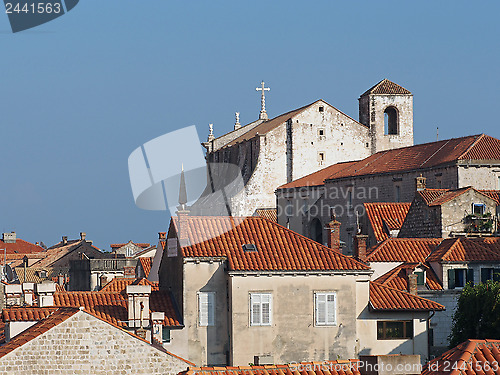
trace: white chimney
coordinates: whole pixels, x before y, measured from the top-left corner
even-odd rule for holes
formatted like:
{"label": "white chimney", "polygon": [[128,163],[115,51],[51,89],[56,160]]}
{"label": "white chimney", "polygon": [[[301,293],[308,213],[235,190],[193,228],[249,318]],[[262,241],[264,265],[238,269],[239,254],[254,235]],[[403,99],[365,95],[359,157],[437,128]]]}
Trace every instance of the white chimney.
{"label": "white chimney", "polygon": [[20,306],[22,301],[22,288],[20,284],[7,284],[9,285],[4,285],[4,289],[6,306]]}
{"label": "white chimney", "polygon": [[56,290],[56,284],[53,282],[46,282],[44,283],[36,284],[36,293],[38,296],[38,301],[39,307],[46,307],[53,306],[54,304],[54,300],[53,296]]}
{"label": "white chimney", "polygon": [[126,287],[126,291],[128,298],[128,315],[129,327],[138,327],[136,328],[147,327],[149,324],[149,299],[151,292],[151,285],[130,285]]}
{"label": "white chimney", "polygon": [[165,317],[165,313],[163,312],[152,312],[151,315],[152,340],[151,340],[153,344],[155,338],[161,345],[162,341],[162,337],[163,323]]}
{"label": "white chimney", "polygon": [[2,235],[2,239],[4,243],[16,243],[16,232],[11,232],[9,233],[3,233]]}
{"label": "white chimney", "polygon": [[24,299],[24,303],[27,305],[33,305],[34,287],[34,283],[23,283],[22,286]]}

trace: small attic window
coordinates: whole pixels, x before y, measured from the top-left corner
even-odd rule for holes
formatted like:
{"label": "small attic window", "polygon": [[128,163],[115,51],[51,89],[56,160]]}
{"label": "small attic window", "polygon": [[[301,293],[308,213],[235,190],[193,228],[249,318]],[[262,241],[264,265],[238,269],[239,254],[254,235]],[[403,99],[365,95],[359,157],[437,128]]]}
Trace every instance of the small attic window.
{"label": "small attic window", "polygon": [[473,214],[476,215],[483,215],[485,212],[486,208],[484,204],[473,203]]}
{"label": "small attic window", "polygon": [[43,270],[39,271],[39,277],[42,278],[46,278],[47,276],[47,272]]}
{"label": "small attic window", "polygon": [[256,252],[257,250],[257,248],[255,244],[244,244],[242,245],[243,251],[248,252]]}
{"label": "small attic window", "polygon": [[324,112],[324,107],[323,106],[319,106],[319,112]]}

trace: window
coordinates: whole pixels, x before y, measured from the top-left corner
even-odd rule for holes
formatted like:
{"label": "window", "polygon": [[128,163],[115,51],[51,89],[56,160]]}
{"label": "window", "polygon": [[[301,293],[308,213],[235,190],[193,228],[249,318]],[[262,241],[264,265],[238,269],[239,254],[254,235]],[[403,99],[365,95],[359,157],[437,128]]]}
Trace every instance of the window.
{"label": "window", "polygon": [[396,202],[400,202],[401,200],[401,189],[399,185],[396,185],[395,188],[395,200]]}
{"label": "window", "polygon": [[318,130],[318,136],[319,140],[324,140],[326,139],[325,130],[321,128],[319,129]]}
{"label": "window", "polygon": [[257,248],[255,244],[243,244],[242,247],[244,252],[257,252]]}
{"label": "window", "polygon": [[133,249],[127,247],[126,250],[126,257],[132,257],[133,255]]}
{"label": "window", "polygon": [[251,326],[267,326],[271,325],[272,297],[270,293],[250,293],[250,322]]}
{"label": "window", "polygon": [[423,271],[417,271],[413,272],[417,275],[417,285],[425,285],[425,272]]}
{"label": "window", "polygon": [[380,340],[405,339],[409,339],[413,338],[413,321],[377,321],[377,339]]}
{"label": "window", "polygon": [[463,288],[467,282],[474,282],[473,269],[458,268],[456,269],[448,269],[448,289]]}
{"label": "window", "polygon": [[170,329],[167,327],[163,327],[162,330],[162,342],[165,343],[170,343],[171,339],[170,334]]}
{"label": "window", "polygon": [[485,208],[486,208],[484,204],[480,204],[474,203],[472,206],[472,211],[473,215],[483,215],[485,212]]}
{"label": "window", "polygon": [[499,281],[500,281],[500,269],[490,268],[481,268],[481,282],[485,284],[488,280]]}
{"label": "window", "polygon": [[318,161],[323,162],[325,159],[325,153],[323,152],[319,152],[318,155]]}
{"label": "window", "polygon": [[500,176],[498,176],[498,189],[500,189]]}
{"label": "window", "polygon": [[397,111],[395,107],[390,106],[385,109],[384,114],[384,129],[385,135],[397,135],[398,133],[398,115]]}
{"label": "window", "polygon": [[310,228],[310,234],[311,234],[310,238],[317,242],[321,244],[323,244],[323,227],[320,220],[321,219],[315,218],[311,221]]}
{"label": "window", "polygon": [[315,324],[319,326],[328,326],[336,324],[336,294],[333,292],[319,292],[315,294]]}
{"label": "window", "polygon": [[198,292],[198,308],[199,322],[199,326],[215,326],[214,312],[215,314],[215,292]]}
{"label": "window", "polygon": [[319,112],[324,112],[324,107],[323,106],[319,106]]}

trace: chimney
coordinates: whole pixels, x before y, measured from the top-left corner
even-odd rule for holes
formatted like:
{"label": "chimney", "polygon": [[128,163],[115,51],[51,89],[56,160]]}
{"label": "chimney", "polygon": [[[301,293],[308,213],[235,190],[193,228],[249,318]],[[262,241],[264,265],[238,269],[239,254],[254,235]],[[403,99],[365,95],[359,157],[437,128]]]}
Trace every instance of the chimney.
{"label": "chimney", "polygon": [[159,237],[159,240],[163,242],[166,240],[166,232],[160,232],[158,233]]}
{"label": "chimney", "polygon": [[128,326],[132,328],[141,328],[149,324],[149,299],[151,292],[151,285],[128,285],[126,289],[128,300]]}
{"label": "chimney", "polygon": [[107,277],[106,275],[101,275],[100,278],[100,287],[103,288],[107,283],[108,282]]}
{"label": "chimney", "polygon": [[55,291],[56,291],[56,284],[53,282],[46,282],[42,283],[36,284],[36,293],[38,296],[38,303],[39,307],[49,307],[54,305],[54,300],[53,296]]}
{"label": "chimney", "polygon": [[24,304],[29,305],[33,305],[34,289],[34,283],[23,283],[22,285],[24,301]]}
{"label": "chimney", "polygon": [[3,242],[6,243],[16,243],[16,232],[11,232],[9,233],[3,233],[2,238]]}
{"label": "chimney", "polygon": [[414,273],[412,273],[408,275],[408,291],[410,294],[417,295],[417,289],[418,291],[417,284],[417,275]]}
{"label": "chimney", "polygon": [[63,245],[67,245],[68,241],[68,237],[66,236],[62,236],[62,243]]}
{"label": "chimney", "polygon": [[354,239],[354,245],[355,257],[359,260],[364,262],[366,259],[367,242],[368,236],[366,235],[361,234],[357,234]]}
{"label": "chimney", "polygon": [[86,238],[86,232],[80,232],[80,238],[83,242]]}
{"label": "chimney", "polygon": [[179,240],[180,246],[186,246],[188,243],[187,222],[190,210],[187,207],[187,193],[184,173],[183,166],[181,172],[179,195],[179,206],[176,208],[178,209],[176,213],[178,217],[178,231],[177,236]]}
{"label": "chimney", "polygon": [[58,277],[58,285],[60,286],[64,286],[65,282],[65,276],[61,274],[59,274]]}
{"label": "chimney", "polygon": [[341,223],[336,220],[334,216],[332,220],[325,225],[325,229],[327,229],[328,233],[328,247],[336,251],[340,252],[340,229]]}
{"label": "chimney", "polygon": [[151,315],[151,330],[152,328],[151,337],[152,337],[151,342],[154,343],[154,339],[160,343],[161,344],[163,339],[162,336],[163,320],[164,322],[165,313],[163,312],[152,312]]}
{"label": "chimney", "polygon": [[422,176],[422,174],[420,174],[420,176],[415,178],[416,184],[416,191],[422,191],[426,189],[426,178]]}
{"label": "chimney", "polygon": [[22,302],[22,286],[19,284],[7,284],[9,285],[4,285],[4,289],[6,306],[20,306]]}
{"label": "chimney", "polygon": [[124,272],[124,277],[127,278],[135,278],[135,267],[133,266],[126,266],[123,268]]}

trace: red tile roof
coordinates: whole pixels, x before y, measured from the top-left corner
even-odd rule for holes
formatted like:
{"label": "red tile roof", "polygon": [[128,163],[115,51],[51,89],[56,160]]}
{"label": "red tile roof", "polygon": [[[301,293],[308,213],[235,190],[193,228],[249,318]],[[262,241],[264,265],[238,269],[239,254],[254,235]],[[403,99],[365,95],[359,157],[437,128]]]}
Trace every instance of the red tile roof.
{"label": "red tile roof", "polygon": [[42,308],[38,307],[7,307],[2,310],[2,322],[17,321],[38,321],[46,318],[58,309],[57,307],[46,307]]}
{"label": "red tile roof", "polygon": [[37,323],[25,331],[16,336],[6,344],[0,346],[0,358],[17,348],[46,332],[57,325],[63,322],[78,312],[79,308],[61,308],[55,310],[52,314]]}
{"label": "red tile roof", "polygon": [[477,340],[469,339],[443,354],[427,363],[422,372],[422,375],[439,375],[452,374],[456,375],[460,374],[467,375],[487,375],[499,374],[498,366],[500,362],[500,340]]}
{"label": "red tile roof", "polygon": [[424,263],[426,259],[432,251],[436,249],[439,244],[443,241],[442,239],[422,238],[388,238],[381,243],[376,245],[368,250],[366,262],[399,262]]}
{"label": "red tile roof", "polygon": [[386,226],[390,230],[395,230],[400,229],[405,219],[411,204],[412,203],[364,203],[365,210],[373,230],[377,242],[380,242],[390,237],[385,228]]}
{"label": "red tile roof", "polygon": [[394,288],[405,291],[409,290],[408,283],[408,271],[413,272],[417,266],[422,265],[426,270],[426,287],[431,290],[443,290],[442,286],[438,278],[432,269],[432,268],[424,264],[418,263],[405,263],[389,271],[375,280],[377,283]]}
{"label": "red tile roof", "polygon": [[2,322],[4,321],[0,321],[0,347],[5,341],[5,323]]}
{"label": "red tile roof", "polygon": [[[500,150],[496,146],[489,149],[474,150],[485,142],[493,145],[500,144],[500,140],[488,136],[483,134],[479,135],[469,136],[416,145],[402,148],[378,152],[330,176],[329,179],[336,179],[350,177],[389,173],[408,171],[453,164],[473,156],[479,156],[481,160],[500,160]],[[476,142],[480,139],[484,140],[480,143]]]}
{"label": "red tile roof", "polygon": [[[299,271],[358,270],[370,270],[367,266],[353,259],[294,232],[272,221],[259,217],[225,217],[189,216],[185,219],[185,228],[190,245],[180,247],[183,257],[223,257],[227,258],[229,270],[244,271]],[[257,251],[246,251],[242,248],[244,244],[255,244]],[[172,217],[171,223],[179,234],[178,217]]]}
{"label": "red tile roof", "polygon": [[432,202],[450,190],[448,189],[424,189],[426,190],[417,191],[416,194],[420,196],[424,200],[427,205],[431,204]]}
{"label": "red tile roof", "polygon": [[189,367],[187,371],[180,372],[178,375],[293,375],[360,375],[360,371],[359,360],[338,360],[336,361],[306,362],[281,365],[247,366],[231,367]]}
{"label": "red tile roof", "polygon": [[457,237],[443,240],[433,253],[428,256],[427,262],[496,262],[500,261],[500,237],[491,237],[471,238]]}
{"label": "red tile roof", "polygon": [[494,200],[497,204],[498,205],[500,205],[500,190],[479,190],[481,193],[489,197]]}
{"label": "red tile roof", "polygon": [[62,258],[75,251],[83,252],[84,254],[87,250],[87,255],[95,256],[99,256],[102,254],[101,250],[94,246],[88,241],[82,240],[70,240],[65,246],[61,242],[51,247],[47,250],[45,258],[35,263],[34,266],[39,268],[52,266],[53,265]]}
{"label": "red tile roof", "polygon": [[[102,288],[99,292],[116,292],[120,293],[126,291],[126,287],[130,285],[150,285],[152,291],[159,291],[159,286],[158,282],[152,282],[144,278],[137,279],[129,278],[125,278],[115,277]],[[139,258],[142,259],[151,259],[149,258]]]}
{"label": "red tile roof", "polygon": [[[93,313],[97,317],[120,327],[126,326],[128,318],[128,301],[125,293],[113,292],[56,292],[54,295],[54,306],[59,307],[84,307],[86,311]],[[162,325],[169,326],[182,326],[175,310],[170,294],[168,292],[152,291],[150,298],[150,311],[157,312],[165,312],[165,319]]]}
{"label": "red tile roof", "polygon": [[277,209],[275,208],[259,208],[255,210],[254,216],[256,216],[263,217],[267,219],[272,221],[277,222]]}
{"label": "red tile roof", "polygon": [[319,186],[324,185],[324,180],[350,166],[358,162],[356,161],[349,161],[335,164],[310,174],[286,184],[283,185],[277,188],[280,189],[284,189],[301,187],[310,186]]}
{"label": "red tile roof", "polygon": [[142,268],[144,272],[146,278],[148,277],[152,267],[152,264],[153,258],[139,258],[139,261]]}
{"label": "red tile roof", "polygon": [[362,94],[361,96],[370,95],[368,94],[377,95],[387,95],[396,94],[411,95],[411,92],[403,87],[387,79],[384,79],[378,83]]}
{"label": "red tile roof", "polygon": [[17,238],[15,243],[8,243],[10,242],[5,243],[1,238],[0,241],[0,246],[2,258],[3,261],[4,249],[6,249],[6,254],[27,254],[44,253],[46,250],[40,246],[34,244],[23,240],[19,238]]}
{"label": "red tile roof", "polygon": [[398,289],[393,288],[374,282],[370,282],[370,305],[374,310],[391,311],[438,311],[445,310],[444,306],[435,302],[406,292]]}

